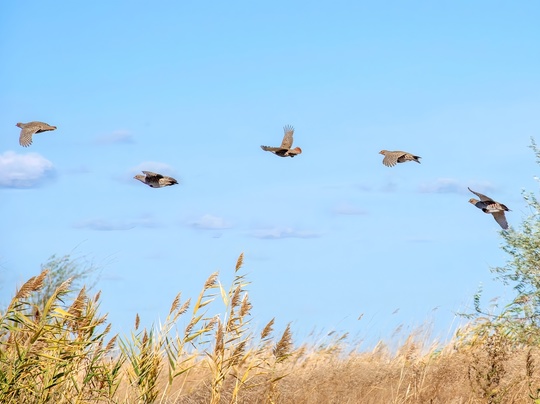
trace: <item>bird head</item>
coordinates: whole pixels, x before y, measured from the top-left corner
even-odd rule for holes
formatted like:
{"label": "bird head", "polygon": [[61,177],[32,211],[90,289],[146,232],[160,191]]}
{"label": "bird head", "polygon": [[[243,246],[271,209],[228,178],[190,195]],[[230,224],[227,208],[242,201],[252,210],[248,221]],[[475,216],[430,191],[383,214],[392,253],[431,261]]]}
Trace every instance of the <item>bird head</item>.
{"label": "bird head", "polygon": [[133,178],[143,182],[145,182],[146,177],[144,175],[138,174],[137,176],[136,174]]}
{"label": "bird head", "polygon": [[19,123],[16,124],[17,127],[21,128],[25,125],[24,124],[19,122]]}
{"label": "bird head", "polygon": [[387,150],[382,150],[378,153],[384,155],[387,153]]}
{"label": "bird head", "polygon": [[296,147],[293,149],[289,150],[289,153],[297,154],[301,154],[302,153],[302,149],[300,147]]}
{"label": "bird head", "polygon": [[474,205],[480,201],[474,198],[470,198],[472,199],[469,199],[469,203],[473,204]]}

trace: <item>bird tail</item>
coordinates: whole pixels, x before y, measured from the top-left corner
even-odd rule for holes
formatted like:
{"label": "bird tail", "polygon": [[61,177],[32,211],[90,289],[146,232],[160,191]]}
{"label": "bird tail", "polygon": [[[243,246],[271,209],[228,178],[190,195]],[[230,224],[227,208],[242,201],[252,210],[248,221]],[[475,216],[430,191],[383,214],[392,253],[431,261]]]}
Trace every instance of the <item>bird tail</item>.
{"label": "bird tail", "polygon": [[299,147],[295,147],[294,149],[290,149],[289,152],[291,154],[295,154],[293,155],[300,154],[302,153],[302,149]]}

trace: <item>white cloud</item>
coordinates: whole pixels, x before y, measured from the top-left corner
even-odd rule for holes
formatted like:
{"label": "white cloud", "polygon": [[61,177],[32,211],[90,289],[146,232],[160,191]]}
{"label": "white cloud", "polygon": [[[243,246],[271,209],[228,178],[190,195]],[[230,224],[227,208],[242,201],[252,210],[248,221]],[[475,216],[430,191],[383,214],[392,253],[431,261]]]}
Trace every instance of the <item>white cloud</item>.
{"label": "white cloud", "polygon": [[13,188],[29,188],[38,186],[45,180],[55,175],[53,163],[37,153],[18,154],[12,151],[7,151],[0,155],[0,187]]}
{"label": "white cloud", "polygon": [[436,180],[419,184],[418,191],[422,193],[444,193],[469,194],[467,187],[469,187],[480,192],[487,192],[495,190],[492,185],[488,183],[484,183],[472,182],[464,183],[452,178],[437,178]]}
{"label": "white cloud", "polygon": [[126,130],[117,130],[107,134],[96,137],[96,144],[115,144],[119,143],[124,144],[134,144],[134,139],[132,133]]}
{"label": "white cloud", "polygon": [[363,215],[367,214],[367,211],[361,208],[356,206],[349,203],[342,203],[338,205],[333,209],[333,213],[344,215]]}
{"label": "white cloud", "polygon": [[301,231],[288,227],[286,228],[276,228],[260,229],[253,232],[252,235],[253,237],[263,239],[271,239],[294,238],[315,238],[320,237],[320,234],[315,232],[309,231]]}
{"label": "white cloud", "polygon": [[115,220],[98,218],[82,220],[74,224],[73,227],[78,228],[83,228],[92,230],[103,231],[128,230],[132,229],[136,227],[154,228],[159,226],[159,223],[153,218],[149,216],[145,216],[137,219]]}
{"label": "white cloud", "polygon": [[393,193],[391,192],[396,192],[398,187],[396,183],[392,180],[387,180],[380,188],[381,191],[384,192]]}
{"label": "white cloud", "polygon": [[212,230],[219,229],[226,229],[232,227],[231,224],[224,219],[220,217],[214,216],[209,214],[205,214],[200,218],[190,223],[192,227],[200,229],[208,229]]}
{"label": "white cloud", "polygon": [[355,188],[362,192],[370,192],[374,189],[373,188],[371,185],[363,183],[357,183],[359,184],[355,184]]}

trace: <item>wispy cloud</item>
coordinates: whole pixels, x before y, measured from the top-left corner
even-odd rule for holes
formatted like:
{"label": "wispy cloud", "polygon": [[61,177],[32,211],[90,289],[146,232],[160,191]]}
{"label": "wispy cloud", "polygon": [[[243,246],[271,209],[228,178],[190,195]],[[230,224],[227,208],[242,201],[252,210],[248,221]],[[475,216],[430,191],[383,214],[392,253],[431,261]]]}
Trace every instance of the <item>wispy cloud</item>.
{"label": "wispy cloud", "polygon": [[256,238],[265,239],[272,239],[295,238],[301,238],[303,239],[320,237],[320,234],[312,231],[298,230],[288,227],[284,228],[274,228],[260,229],[253,231],[251,235]]}
{"label": "wispy cloud", "polygon": [[200,218],[194,221],[190,222],[190,225],[195,228],[200,229],[214,230],[219,229],[225,229],[233,227],[230,223],[223,218],[211,215],[212,214],[205,214]]}
{"label": "wispy cloud", "polygon": [[115,130],[113,132],[96,137],[95,142],[100,145],[117,144],[131,144],[135,143],[133,135],[130,131],[124,130]]}
{"label": "wispy cloud", "polygon": [[145,216],[135,219],[125,219],[121,220],[97,218],[83,220],[74,224],[73,227],[77,228],[101,231],[108,231],[129,230],[137,227],[152,228],[158,227],[159,223],[151,216]]}
{"label": "wispy cloud", "polygon": [[358,183],[353,186],[356,188],[356,189],[362,192],[369,192],[373,191],[373,186],[365,183]]}
{"label": "wispy cloud", "polygon": [[389,193],[396,192],[398,187],[396,182],[392,181],[394,180],[388,179],[380,188],[380,190],[383,192],[387,192]]}
{"label": "wispy cloud", "polygon": [[13,151],[7,151],[0,155],[0,187],[11,188],[32,188],[40,185],[46,180],[54,177],[55,173],[53,163],[37,153],[19,154]]}
{"label": "wispy cloud", "polygon": [[482,183],[471,181],[466,183],[452,178],[438,178],[434,180],[420,184],[418,188],[418,192],[423,193],[448,193],[465,194],[469,193],[467,187],[471,187],[473,189],[485,192],[493,191],[494,187],[488,183]]}
{"label": "wispy cloud", "polygon": [[344,215],[363,215],[367,214],[367,211],[359,207],[349,203],[342,203],[333,208],[333,212],[337,214]]}

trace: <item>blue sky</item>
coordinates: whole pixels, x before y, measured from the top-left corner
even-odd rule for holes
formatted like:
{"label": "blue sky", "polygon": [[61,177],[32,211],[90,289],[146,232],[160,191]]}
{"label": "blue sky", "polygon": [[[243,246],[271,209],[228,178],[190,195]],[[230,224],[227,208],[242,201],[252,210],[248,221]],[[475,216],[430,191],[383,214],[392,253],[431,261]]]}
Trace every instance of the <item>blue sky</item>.
{"label": "blue sky", "polygon": [[[313,329],[346,331],[369,340],[387,336],[398,323],[413,328],[427,321],[441,337],[455,324],[454,312],[464,309],[481,282],[487,298],[510,293],[494,281],[488,268],[506,263],[496,222],[468,203],[468,186],[510,206],[507,218],[515,227],[528,212],[521,196],[522,189],[537,190],[533,176],[540,173],[529,147],[531,136],[538,136],[540,99],[539,3],[527,2],[480,1],[294,2],[164,2],[119,1],[106,4],[4,2],[0,7],[0,179],[2,236],[0,254],[2,295],[7,297],[53,254],[84,255],[103,267],[97,288],[102,290],[102,308],[118,331],[128,331],[137,312],[145,325],[164,318],[176,293],[196,297],[205,279],[218,269],[225,284],[231,279],[237,256],[244,251],[255,324],[264,324],[274,316],[281,327],[290,321],[298,338]],[[286,123],[295,126],[295,143],[304,153],[293,159],[283,159],[260,150],[260,145],[279,145]],[[59,127],[56,131],[37,135],[28,150],[19,146],[17,122],[40,120]],[[143,168],[174,176],[182,185],[154,190],[131,178]],[[423,157],[421,165],[410,163],[391,168],[381,165],[380,149],[406,150]]]}

